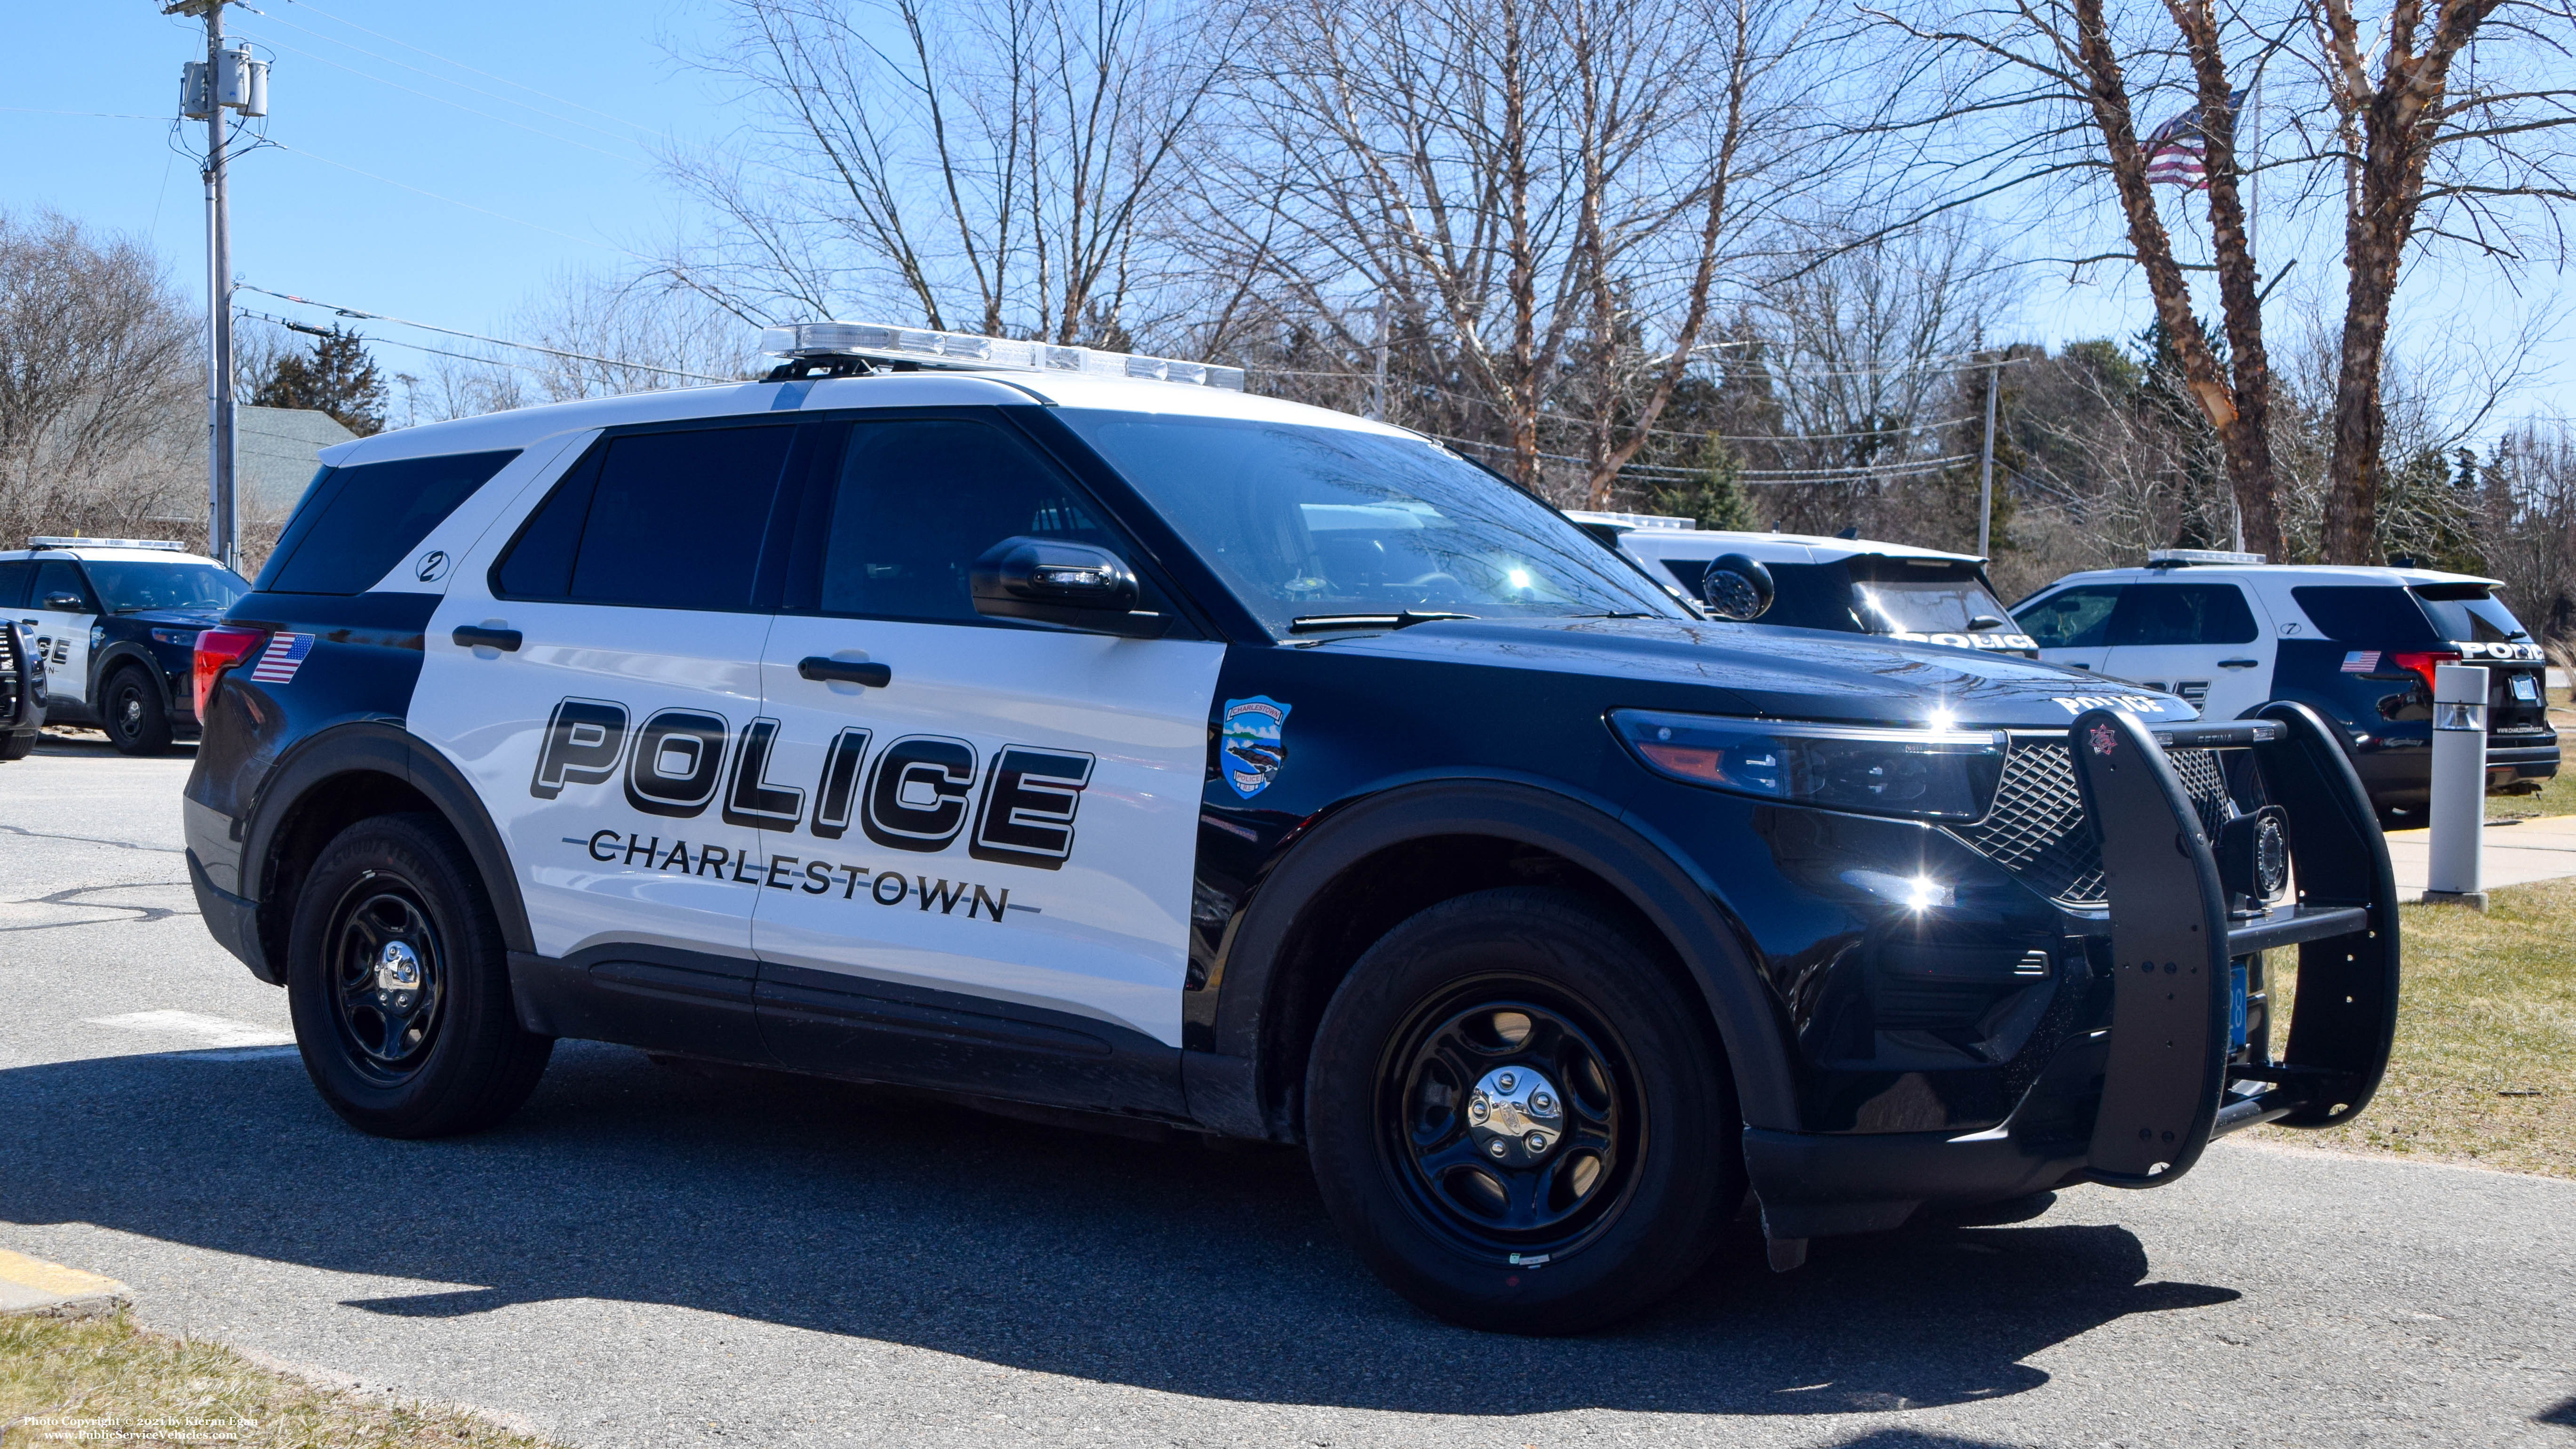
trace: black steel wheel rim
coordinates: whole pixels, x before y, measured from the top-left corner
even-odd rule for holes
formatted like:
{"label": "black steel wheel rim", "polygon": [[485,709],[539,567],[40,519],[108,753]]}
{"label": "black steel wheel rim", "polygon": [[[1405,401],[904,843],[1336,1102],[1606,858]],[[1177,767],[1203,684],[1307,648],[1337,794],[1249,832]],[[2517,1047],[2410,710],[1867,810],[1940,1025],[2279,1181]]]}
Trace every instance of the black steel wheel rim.
{"label": "black steel wheel rim", "polygon": [[[1394,1038],[1380,1068],[1375,1107],[1383,1156],[1409,1210],[1425,1227],[1471,1253],[1513,1261],[1574,1250],[1607,1228],[1631,1194],[1647,1127],[1630,1055],[1600,1014],[1566,993],[1525,979],[1497,978],[1460,985],[1423,1004]],[[1478,1086],[1534,1071],[1537,1082],[1561,1104],[1560,1126],[1543,1152],[1530,1153],[1507,1141],[1511,1161],[1496,1160],[1493,1128],[1469,1119]]]}
{"label": "black steel wheel rim", "polygon": [[329,985],[335,1027],[347,1060],[363,1075],[380,1084],[395,1086],[421,1070],[436,1043],[445,1003],[445,958],[439,934],[418,892],[407,882],[373,871],[345,894],[332,916],[329,934]]}
{"label": "black steel wheel rim", "polygon": [[140,684],[129,679],[116,690],[110,709],[110,719],[120,737],[130,741],[139,739],[143,732],[145,705]]}

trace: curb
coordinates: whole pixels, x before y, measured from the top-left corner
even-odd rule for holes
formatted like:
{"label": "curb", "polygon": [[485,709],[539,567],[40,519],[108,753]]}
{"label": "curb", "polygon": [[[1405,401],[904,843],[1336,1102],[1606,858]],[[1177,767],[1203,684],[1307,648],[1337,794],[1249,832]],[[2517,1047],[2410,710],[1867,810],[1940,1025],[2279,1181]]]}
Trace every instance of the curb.
{"label": "curb", "polygon": [[0,1316],[79,1318],[109,1315],[131,1306],[131,1292],[125,1285],[113,1279],[0,1249]]}

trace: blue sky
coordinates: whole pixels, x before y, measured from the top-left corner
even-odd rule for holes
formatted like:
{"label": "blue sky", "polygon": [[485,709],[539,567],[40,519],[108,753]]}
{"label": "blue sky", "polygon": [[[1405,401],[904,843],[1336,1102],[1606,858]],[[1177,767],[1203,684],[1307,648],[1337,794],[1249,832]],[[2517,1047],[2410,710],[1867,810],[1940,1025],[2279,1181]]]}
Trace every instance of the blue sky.
{"label": "blue sky", "polygon": [[[260,286],[467,330],[487,330],[564,268],[616,268],[657,250],[690,220],[648,150],[661,137],[688,142],[722,135],[733,124],[719,89],[672,57],[711,41],[719,7],[685,0],[453,0],[434,6],[375,0],[259,0],[259,13],[230,12],[230,27],[267,45],[276,58],[269,136],[285,145],[244,158],[233,172],[236,275]],[[149,236],[183,286],[201,296],[202,210],[193,165],[168,145],[179,63],[202,50],[197,25],[160,14],[160,0],[20,1],[9,13],[22,62],[0,110],[0,141],[8,158],[0,206],[56,208],[91,224]],[[2516,290],[2485,269],[2449,261],[2410,270],[2400,302],[2409,342],[2433,371],[2454,376],[2533,312],[2557,309],[2562,278],[2550,267],[2525,273]],[[2134,333],[2149,312],[2132,270],[2095,267],[2093,278],[2070,285],[2064,272],[2030,273],[2013,333],[2049,340]],[[2327,233],[2265,241],[2268,262],[2300,240],[2301,261],[2269,319],[2277,357],[2288,349],[2295,298],[2322,283],[2328,315],[2339,308],[2340,275]],[[2508,410],[2576,413],[2576,337],[2562,319]],[[400,371],[428,360],[390,348],[383,360]]]}

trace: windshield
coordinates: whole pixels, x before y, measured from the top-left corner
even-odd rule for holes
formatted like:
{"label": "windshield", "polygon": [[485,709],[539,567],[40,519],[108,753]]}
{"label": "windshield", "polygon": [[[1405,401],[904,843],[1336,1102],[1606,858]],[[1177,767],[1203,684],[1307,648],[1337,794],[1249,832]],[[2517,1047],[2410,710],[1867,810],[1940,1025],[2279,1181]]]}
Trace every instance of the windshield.
{"label": "windshield", "polygon": [[91,560],[86,565],[91,580],[101,594],[104,607],[111,613],[128,613],[146,610],[225,610],[248,590],[247,584],[228,569],[205,563],[109,562]]}
{"label": "windshield", "polygon": [[2530,637],[2501,599],[2494,598],[2486,585],[2417,585],[2411,590],[2445,641],[2489,643],[2520,641]]}
{"label": "windshield", "polygon": [[1872,633],[1917,633],[1990,631],[2009,627],[2007,611],[1970,568],[1945,561],[1931,566],[1892,561],[1853,560],[1855,605]]}
{"label": "windshield", "polygon": [[1068,409],[1058,415],[1104,455],[1275,635],[1336,616],[1460,614],[1478,617],[1687,616],[1679,605],[1621,558],[1561,516],[1433,443],[1352,429]]}

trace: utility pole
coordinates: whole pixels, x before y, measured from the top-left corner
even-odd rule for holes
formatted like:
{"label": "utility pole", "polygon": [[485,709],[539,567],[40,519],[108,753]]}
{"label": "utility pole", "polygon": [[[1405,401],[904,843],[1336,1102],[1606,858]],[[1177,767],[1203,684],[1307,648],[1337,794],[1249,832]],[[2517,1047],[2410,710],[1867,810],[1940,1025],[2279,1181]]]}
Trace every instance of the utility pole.
{"label": "utility pole", "polygon": [[1389,338],[1388,301],[1383,291],[1374,309],[1375,333],[1373,378],[1368,416],[1371,420],[1384,421],[1385,417]]}
{"label": "utility pole", "polygon": [[1991,557],[1990,543],[1993,464],[2001,365],[1999,361],[1989,366],[1987,395],[1985,399],[1983,441],[1981,451],[1977,553],[1980,558]]}
{"label": "utility pole", "polygon": [[233,317],[227,184],[229,109],[251,118],[266,115],[267,63],[253,58],[245,45],[228,51],[224,46],[223,7],[241,0],[174,0],[162,13],[201,15],[206,25],[206,60],[183,68],[182,117],[206,121],[206,151],[201,172],[206,196],[209,329],[208,377],[209,555],[238,572],[239,564]]}

